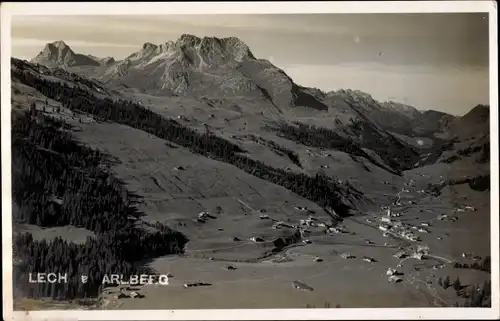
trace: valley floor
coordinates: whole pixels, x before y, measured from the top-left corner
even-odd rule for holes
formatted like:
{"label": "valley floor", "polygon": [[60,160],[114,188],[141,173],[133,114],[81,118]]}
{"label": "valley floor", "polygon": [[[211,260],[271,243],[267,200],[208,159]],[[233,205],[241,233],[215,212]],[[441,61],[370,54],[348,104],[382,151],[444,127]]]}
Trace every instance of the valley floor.
{"label": "valley floor", "polygon": [[[254,263],[226,262],[196,258],[166,257],[155,260],[151,265],[160,273],[171,273],[173,277],[169,285],[146,285],[140,291],[146,298],[114,300],[110,297],[106,302],[105,309],[150,309],[279,308],[334,307],[338,305],[348,308],[373,307],[426,307],[451,306],[457,302],[462,303],[464,299],[458,298],[452,288],[445,290],[437,284],[439,278],[449,276],[452,281],[458,276],[464,285],[480,285],[490,277],[486,272],[453,268],[450,263],[458,259],[462,252],[472,252],[477,255],[489,256],[489,225],[479,226],[477,222],[488,222],[489,208],[485,195],[469,190],[469,201],[465,204],[476,206],[477,212],[460,212],[456,222],[436,221],[421,243],[429,246],[431,255],[425,260],[410,259],[400,260],[393,256],[399,246],[407,247],[408,243],[382,235],[375,225],[365,223],[365,215],[345,220],[344,227],[356,235],[321,236],[311,239],[313,244],[295,247],[273,257],[286,257],[285,262],[269,259]],[[442,197],[433,200],[414,198],[421,204],[405,210],[401,220],[416,225],[420,222],[432,222],[439,213],[452,212],[458,205]],[[388,283],[387,268],[396,268],[403,273],[401,283]],[[211,286],[185,289],[182,285],[187,281],[207,281]],[[299,281],[313,287],[313,292],[292,288],[292,281]],[[362,260],[363,256],[373,257],[377,262],[368,263]],[[353,254],[354,259],[343,259],[341,253]],[[468,186],[459,186],[458,190],[462,196]],[[227,270],[228,264],[234,266],[237,270]],[[314,257],[321,257],[323,262],[315,262]],[[443,263],[444,267],[436,269],[432,267]],[[364,239],[368,239],[375,244],[366,244]],[[438,235],[444,239],[438,240]]]}

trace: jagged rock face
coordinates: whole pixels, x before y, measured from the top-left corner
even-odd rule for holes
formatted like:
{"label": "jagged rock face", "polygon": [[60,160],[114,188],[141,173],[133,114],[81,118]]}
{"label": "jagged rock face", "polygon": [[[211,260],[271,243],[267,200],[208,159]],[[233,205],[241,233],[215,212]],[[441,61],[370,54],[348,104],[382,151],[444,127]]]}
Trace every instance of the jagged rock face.
{"label": "jagged rock face", "polygon": [[[249,48],[246,44],[237,38],[222,38],[208,37],[200,38],[195,36],[184,34],[177,41],[156,45],[148,42],[143,45],[141,50],[127,57],[125,61],[117,63],[103,74],[104,80],[111,81],[119,78],[124,83],[131,87],[139,87],[176,93],[180,95],[209,96],[213,97],[234,96],[248,96],[256,98],[267,99],[267,93],[265,88],[261,88],[261,82],[277,93],[270,98],[282,100],[293,106],[292,81],[285,73],[268,62],[256,60]],[[281,99],[279,92],[284,92],[288,97]],[[268,83],[266,79],[275,79]]]}
{"label": "jagged rock face", "polygon": [[34,62],[43,61],[41,60],[53,61],[60,64],[64,65],[68,65],[69,60],[72,60],[74,54],[70,48],[66,46],[64,42],[59,41],[53,43],[47,44],[43,50],[33,61]]}
{"label": "jagged rock face", "polygon": [[418,118],[420,116],[420,112],[415,108],[411,106],[391,101],[386,101],[381,104],[383,107],[391,109],[404,115],[412,119]]}
{"label": "jagged rock face", "polygon": [[143,45],[141,50],[129,56],[125,59],[143,66],[161,59],[174,60],[179,61],[183,67],[201,68],[206,67],[213,67],[228,64],[241,62],[245,60],[254,58],[247,45],[237,38],[222,38],[208,37],[200,38],[192,35],[184,34],[175,42],[170,41],[163,44],[157,45],[147,42]]}
{"label": "jagged rock face", "polygon": [[175,42],[171,41],[158,45],[148,42],[144,43],[140,50],[130,55],[122,61],[116,61],[112,58],[99,58],[75,54],[68,46],[61,42],[48,44],[45,51],[35,58],[36,62],[53,67],[98,66],[92,76],[106,82],[156,92],[174,93],[180,95],[213,97],[242,96],[258,100],[267,100],[279,108],[306,106],[312,103],[317,109],[328,110],[327,106],[320,102],[316,94],[294,84],[291,78],[283,71],[266,60],[257,60],[246,44],[238,38],[232,37],[227,38],[205,37],[201,38],[183,33]]}
{"label": "jagged rock face", "polygon": [[116,62],[114,58],[112,57],[109,57],[102,59],[102,64],[106,65],[104,66],[109,66],[115,63]]}
{"label": "jagged rock face", "polygon": [[112,78],[113,77],[119,77],[124,76],[131,65],[131,61],[129,60],[124,60],[117,63],[116,63],[107,70],[105,71],[104,76],[104,77],[108,77]]}
{"label": "jagged rock face", "polygon": [[47,44],[42,52],[33,59],[32,62],[45,65],[52,66],[65,66],[69,67],[86,65],[93,66],[99,66],[100,63],[88,56],[83,55],[79,54],[75,54],[71,48],[62,41],[57,41],[52,43]]}
{"label": "jagged rock face", "polygon": [[247,60],[255,59],[247,45],[237,38],[220,38],[208,37],[200,38],[195,36],[184,34],[175,42],[171,41],[158,45],[147,42],[142,46],[141,50],[128,56],[125,60],[116,63],[102,74],[105,81],[112,81],[118,79],[129,86],[171,92],[182,95],[208,95],[212,96],[237,95],[260,94],[257,87],[253,82],[242,75],[236,68],[241,63]]}

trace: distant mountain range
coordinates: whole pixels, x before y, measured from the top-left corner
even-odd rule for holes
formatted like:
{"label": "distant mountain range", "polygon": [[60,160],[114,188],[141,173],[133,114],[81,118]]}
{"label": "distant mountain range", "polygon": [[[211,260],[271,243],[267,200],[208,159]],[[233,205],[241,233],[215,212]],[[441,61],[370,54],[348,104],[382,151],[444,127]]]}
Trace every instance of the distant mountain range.
{"label": "distant mountain range", "polygon": [[178,96],[195,98],[221,104],[227,100],[236,101],[244,99],[281,115],[293,112],[296,108],[326,113],[322,118],[312,117],[310,124],[317,125],[324,116],[333,121],[327,123],[322,119],[320,125],[336,130],[339,134],[355,141],[367,148],[376,149],[375,144],[384,149],[406,149],[406,154],[417,154],[439,148],[452,139],[464,139],[484,132],[489,118],[489,107],[481,105],[474,108],[465,116],[459,117],[433,110],[420,111],[411,106],[391,101],[381,102],[364,92],[349,89],[327,92],[298,85],[282,70],[267,60],[256,58],[246,44],[237,38],[198,37],[184,33],[176,40],[157,45],[148,42],[138,51],[119,61],[111,57],[103,58],[75,53],[63,40],[50,43],[30,62],[53,68],[61,68],[90,79],[94,79],[108,87],[119,90],[132,90],[162,96]]}

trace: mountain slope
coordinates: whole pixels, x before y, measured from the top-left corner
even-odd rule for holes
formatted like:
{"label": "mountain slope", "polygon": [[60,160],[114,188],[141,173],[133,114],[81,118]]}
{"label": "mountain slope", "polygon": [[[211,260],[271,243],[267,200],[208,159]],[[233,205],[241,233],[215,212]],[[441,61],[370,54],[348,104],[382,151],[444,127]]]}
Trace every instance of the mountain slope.
{"label": "mountain slope", "polygon": [[456,117],[445,113],[432,110],[421,112],[414,108],[414,107],[391,101],[381,102],[374,99],[371,95],[358,90],[352,90],[348,89],[329,92],[327,97],[338,97],[355,105],[358,112],[362,113],[377,125],[390,132],[408,136],[415,136],[435,138],[433,134],[445,132],[447,129],[446,125]]}

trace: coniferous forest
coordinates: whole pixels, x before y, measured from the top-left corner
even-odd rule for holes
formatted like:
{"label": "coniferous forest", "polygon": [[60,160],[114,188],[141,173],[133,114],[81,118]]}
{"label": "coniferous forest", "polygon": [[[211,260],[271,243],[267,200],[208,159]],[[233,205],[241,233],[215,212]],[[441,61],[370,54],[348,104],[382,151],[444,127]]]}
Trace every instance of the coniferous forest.
{"label": "coniferous forest", "polygon": [[[89,237],[84,244],[76,244],[57,238],[52,241],[37,241],[28,233],[17,235],[12,243],[15,260],[14,277],[15,293],[30,297],[48,297],[66,299],[97,296],[104,274],[138,274],[145,270],[135,263],[140,260],[181,252],[187,240],[183,235],[163,226],[155,232],[145,231],[132,220],[141,216],[134,207],[133,197],[123,187],[121,182],[100,168],[106,157],[95,151],[75,143],[64,129],[64,125],[56,120],[46,116],[34,117],[34,109],[27,113],[16,117],[12,127],[12,196],[18,210],[13,211],[13,222],[35,224],[42,227],[48,227],[70,225],[85,228],[95,233],[96,238]],[[54,273],[68,273],[68,283],[28,283],[29,272]],[[88,275],[88,283],[80,283],[80,275]]]}
{"label": "coniferous forest", "polygon": [[[13,199],[18,209],[13,212],[13,222],[35,224],[42,227],[49,227],[71,225],[87,229],[95,233],[95,238],[88,238],[84,244],[71,243],[59,238],[49,241],[37,241],[28,233],[16,235],[13,244],[15,262],[14,273],[15,294],[31,297],[49,297],[63,299],[70,299],[95,296],[100,292],[102,277],[106,274],[137,274],[146,270],[137,262],[168,254],[181,253],[187,240],[185,236],[160,224],[155,232],[147,231],[136,224],[141,215],[134,206],[134,197],[124,188],[124,184],[106,171],[104,166],[108,161],[106,155],[81,145],[73,140],[67,125],[42,113],[33,106],[28,112],[13,119],[12,130],[12,187]],[[73,111],[87,113],[102,121],[111,121],[133,127],[188,148],[195,153],[231,164],[250,174],[286,188],[295,193],[320,205],[334,210],[340,215],[346,215],[349,207],[344,200],[361,198],[361,194],[349,185],[339,185],[335,180],[323,175],[310,176],[277,169],[243,155],[245,151],[225,140],[208,133],[201,134],[174,121],[160,116],[140,105],[127,101],[96,97],[86,90],[61,83],[44,80],[28,72],[12,69],[12,76]],[[69,283],[37,284],[28,283],[28,272],[68,273]],[[89,276],[88,283],[81,283],[79,278],[81,274]]]}
{"label": "coniferous forest", "polygon": [[295,122],[293,125],[282,123],[277,130],[284,138],[297,142],[306,146],[328,149],[338,150],[356,156],[363,157],[369,160],[376,166],[381,166],[378,162],[365,152],[363,148],[371,149],[376,152],[387,165],[394,169],[394,174],[401,175],[401,171],[412,168],[419,159],[419,154],[409,147],[401,143],[391,136],[387,137],[382,137],[374,130],[369,125],[364,127],[361,122],[355,123],[349,127],[360,137],[359,141],[344,137],[333,130]]}

